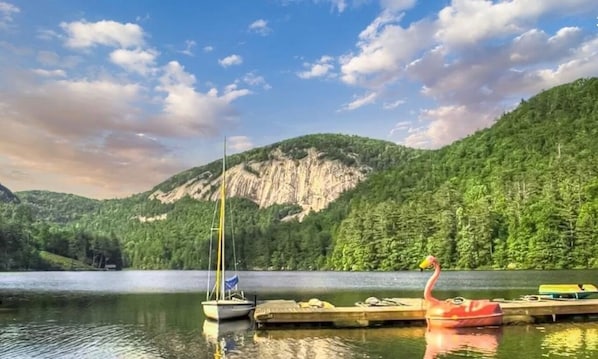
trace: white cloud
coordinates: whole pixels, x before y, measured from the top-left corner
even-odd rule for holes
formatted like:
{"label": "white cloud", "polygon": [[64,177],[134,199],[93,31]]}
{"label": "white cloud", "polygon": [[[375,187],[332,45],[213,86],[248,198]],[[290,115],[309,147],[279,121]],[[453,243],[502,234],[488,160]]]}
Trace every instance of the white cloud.
{"label": "white cloud", "polygon": [[152,49],[144,50],[137,48],[133,50],[123,49],[116,49],[110,53],[110,61],[115,64],[120,66],[130,72],[134,72],[145,75],[154,71],[155,62],[158,52]]}
{"label": "white cloud", "polygon": [[42,64],[46,66],[55,66],[59,64],[60,59],[59,55],[55,52],[51,51],[38,51],[37,56],[37,61]]}
{"label": "white cloud", "polygon": [[13,15],[19,13],[20,9],[14,5],[9,3],[0,1],[0,29],[7,28],[9,25],[13,20]]}
{"label": "white cloud", "polygon": [[44,77],[66,77],[66,74],[64,70],[58,69],[54,70],[38,69],[34,69],[33,72],[38,75]]}
{"label": "white cloud", "polygon": [[203,49],[204,52],[208,53],[213,51],[213,47],[211,46],[205,46]]}
{"label": "white cloud", "polygon": [[380,0],[380,4],[383,9],[387,9],[393,11],[400,11],[412,8],[416,3],[416,0]]}
{"label": "white cloud", "polygon": [[139,25],[130,23],[123,24],[114,21],[104,20],[92,23],[83,20],[69,23],[64,22],[60,24],[61,28],[67,33],[66,46],[72,48],[83,49],[99,45],[124,48],[132,48],[144,46],[144,35],[143,30]]}
{"label": "white cloud", "polygon": [[434,109],[423,110],[420,116],[420,121],[429,121],[429,125],[425,128],[415,129],[405,138],[404,145],[412,147],[437,148],[452,143],[455,139],[465,137],[474,130],[485,128],[491,124],[497,113],[490,112],[485,109],[474,109],[463,106],[442,106]]}
{"label": "white cloud", "polygon": [[51,41],[55,39],[63,39],[64,37],[62,34],[54,30],[48,29],[38,29],[36,38],[47,41]]}
{"label": "white cloud", "polygon": [[179,52],[188,56],[192,56],[194,55],[192,49],[196,46],[196,42],[192,40],[186,40],[185,43],[186,46],[185,49]]}
{"label": "white cloud", "polygon": [[251,86],[260,86],[265,89],[267,90],[271,88],[271,87],[265,80],[263,76],[260,76],[253,72],[246,73],[242,80],[247,84]]}
{"label": "white cloud", "polygon": [[263,36],[265,36],[269,34],[272,30],[268,27],[268,23],[267,21],[262,19],[258,19],[251,24],[249,26],[249,31],[252,32],[257,33]]}
{"label": "white cloud", "polygon": [[[60,70],[37,69],[26,72],[10,71],[12,77],[0,76],[4,86],[0,87],[0,113],[5,131],[0,131],[0,151],[3,155],[0,176],[13,179],[17,173],[32,178],[45,173],[46,182],[39,184],[41,188],[78,193],[95,197],[107,197],[126,195],[149,188],[175,173],[189,167],[174,155],[171,148],[165,144],[165,139],[217,134],[238,116],[231,102],[251,92],[236,85],[227,86],[220,96],[215,88],[201,94],[193,88],[196,78],[175,61],[161,69],[160,86],[154,91],[141,85],[108,78],[86,79],[55,79],[63,74]],[[153,105],[162,106],[162,112],[153,116],[146,107],[151,96]],[[238,139],[238,147],[249,144]],[[10,70],[2,68],[3,74]],[[32,78],[31,72],[39,76]]]}
{"label": "white cloud", "polygon": [[396,132],[405,131],[409,129],[411,125],[411,121],[399,121],[399,122],[395,124],[393,128],[391,129],[390,134],[391,136],[395,134]]}
{"label": "white cloud", "polygon": [[347,4],[345,0],[330,0],[330,1],[335,9],[340,13],[345,12],[343,11],[347,8]]}
{"label": "white cloud", "polygon": [[[9,42],[0,42],[0,48],[8,50],[10,61],[1,57],[0,78],[0,113],[5,131],[0,131],[0,178],[14,178],[26,175],[28,186],[32,185],[36,176],[46,178],[38,184],[45,189],[73,192],[94,197],[112,197],[146,190],[175,173],[189,167],[184,158],[172,144],[220,134],[236,124],[240,117],[233,105],[236,100],[252,93],[245,85],[269,87],[263,77],[251,72],[228,86],[211,85],[209,89],[200,91],[195,87],[198,80],[177,61],[159,64],[159,52],[146,44],[146,32],[138,25],[105,20],[96,22],[81,21],[60,23],[59,33],[47,30],[43,50],[27,47],[18,47]],[[100,46],[108,47],[107,56],[73,56],[71,50],[85,50]],[[241,63],[242,57],[234,55],[222,60],[225,66]],[[239,148],[250,146],[251,141],[242,137],[234,140]],[[184,53],[189,55],[196,44],[188,39]],[[52,41],[63,43],[67,49],[51,50]],[[115,64],[126,70],[114,73],[107,64]]]}
{"label": "white cloud", "polygon": [[330,56],[324,55],[319,60],[314,63],[304,63],[303,66],[308,69],[308,70],[297,73],[297,76],[303,79],[308,79],[317,77],[321,77],[331,75],[331,71],[334,69],[334,65],[332,63],[334,59]]}
{"label": "white cloud", "polygon": [[438,17],[439,28],[436,37],[445,44],[454,45],[470,44],[490,38],[518,34],[524,31],[541,16],[550,13],[560,15],[596,10],[596,5],[594,1],[586,0],[573,0],[569,1],[551,0],[536,1],[518,0],[496,2],[485,0],[454,0],[451,5],[446,7],[439,12]]}
{"label": "white cloud", "polygon": [[226,87],[223,95],[219,96],[217,89],[213,88],[205,93],[197,92],[194,87],[195,77],[185,71],[184,67],[176,61],[172,61],[163,68],[163,74],[160,80],[160,85],[155,89],[164,94],[162,115],[150,125],[152,131],[173,136],[216,135],[221,127],[234,120],[238,116],[230,104],[239,97],[250,95],[250,91],[246,89],[238,89],[236,84],[230,85]]}
{"label": "white cloud", "polygon": [[233,151],[240,152],[248,150],[254,147],[255,146],[252,142],[250,138],[246,136],[232,136],[227,138],[227,143]]}
{"label": "white cloud", "polygon": [[383,108],[387,110],[395,109],[396,108],[405,103],[405,100],[397,100],[393,102],[386,102],[383,104]]}
{"label": "white cloud", "polygon": [[378,94],[374,92],[370,92],[372,93],[365,94],[364,96],[356,98],[355,100],[349,103],[342,106],[340,110],[341,111],[349,111],[354,110],[363,106],[374,103],[378,96]]}
{"label": "white cloud", "polygon": [[221,66],[225,68],[230,66],[243,64],[242,63],[243,61],[242,57],[236,54],[234,54],[218,60],[218,61]]}
{"label": "white cloud", "polygon": [[379,86],[384,83],[393,82],[401,75],[403,66],[407,64],[420,52],[429,47],[432,43],[433,25],[425,19],[413,23],[406,29],[397,24],[402,16],[384,10],[381,15],[376,19],[359,35],[360,39],[357,45],[360,51],[357,55],[349,54],[341,57],[341,78],[345,83],[367,87],[374,86]]}

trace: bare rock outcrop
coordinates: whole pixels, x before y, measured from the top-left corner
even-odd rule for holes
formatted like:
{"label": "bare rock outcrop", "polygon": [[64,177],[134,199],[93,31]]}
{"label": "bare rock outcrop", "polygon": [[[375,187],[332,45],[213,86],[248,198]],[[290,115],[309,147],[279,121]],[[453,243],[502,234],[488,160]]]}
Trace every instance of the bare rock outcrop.
{"label": "bare rock outcrop", "polygon": [[[275,204],[283,204],[288,203],[297,204],[303,208],[303,212],[298,216],[301,218],[310,211],[320,211],[337,198],[342,192],[354,188],[359,182],[365,178],[370,169],[365,168],[350,167],[336,160],[321,159],[316,149],[309,149],[305,157],[297,160],[284,155],[280,150],[273,151],[270,161],[242,163],[226,170],[227,197],[243,197],[252,200],[262,208]],[[157,191],[151,194],[149,198],[154,198],[166,203],[171,203],[187,195],[197,199],[217,201],[222,176],[214,178],[208,174],[203,174],[168,192]]]}

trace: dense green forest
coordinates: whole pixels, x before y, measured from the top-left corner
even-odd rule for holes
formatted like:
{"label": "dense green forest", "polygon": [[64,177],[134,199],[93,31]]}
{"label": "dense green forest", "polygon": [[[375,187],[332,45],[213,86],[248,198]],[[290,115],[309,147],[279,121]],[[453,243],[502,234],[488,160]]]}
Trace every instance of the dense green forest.
{"label": "dense green forest", "polygon": [[[299,160],[309,148],[317,148],[324,160],[338,160],[370,173],[366,180],[318,213],[312,213],[300,221],[282,219],[298,211],[296,204],[278,205],[263,209],[246,199],[235,198],[228,202],[234,210],[234,235],[237,261],[241,269],[398,270],[414,268],[422,257],[431,253],[439,257],[444,267],[464,269],[507,268],[527,269],[598,268],[598,141],[598,78],[583,79],[547,90],[521,103],[515,110],[502,116],[493,126],[438,150],[431,151],[413,150],[387,142],[344,135],[316,135],[306,136],[231,156],[229,165],[267,159],[275,148]],[[96,201],[79,197],[27,191],[16,193],[20,203],[13,200],[0,206],[0,269],[39,268],[38,252],[42,250],[78,259],[95,266],[107,263],[142,269],[171,268],[207,268],[209,231],[216,204],[184,198],[170,205],[147,199],[150,191],[124,199]],[[180,173],[153,189],[169,190],[194,177],[219,175],[218,161]],[[140,215],[147,218],[166,214],[164,220],[140,221]]]}

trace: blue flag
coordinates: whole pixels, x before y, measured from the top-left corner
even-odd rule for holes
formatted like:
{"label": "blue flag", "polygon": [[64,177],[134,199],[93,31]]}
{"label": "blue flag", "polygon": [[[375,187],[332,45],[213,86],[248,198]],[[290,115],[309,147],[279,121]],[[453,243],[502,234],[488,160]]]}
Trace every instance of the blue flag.
{"label": "blue flag", "polygon": [[234,276],[229,278],[225,280],[225,286],[226,290],[231,290],[238,284],[239,280],[239,279],[238,275],[234,275]]}

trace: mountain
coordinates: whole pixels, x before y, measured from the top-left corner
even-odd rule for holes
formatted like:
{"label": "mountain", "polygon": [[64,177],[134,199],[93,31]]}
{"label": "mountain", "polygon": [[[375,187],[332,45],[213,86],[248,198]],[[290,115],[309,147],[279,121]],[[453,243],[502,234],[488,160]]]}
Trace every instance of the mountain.
{"label": "mountain", "polygon": [[598,103],[598,78],[579,80],[547,90],[521,103],[515,110],[502,116],[492,127],[478,132],[439,150],[428,152],[404,165],[372,176],[355,188],[350,197],[351,204],[346,216],[334,231],[333,252],[327,266],[334,269],[350,269],[359,270],[409,268],[413,265],[412,260],[426,252],[434,253],[447,268],[594,268],[598,267],[598,191]]}
{"label": "mountain", "polygon": [[[263,269],[400,270],[414,268],[422,257],[431,253],[438,257],[445,268],[473,269],[509,268],[520,269],[598,268],[598,157],[598,78],[590,78],[555,87],[521,102],[517,108],[498,119],[494,125],[438,150],[414,150],[383,141],[354,136],[319,134],[299,137],[231,156],[227,160],[230,176],[226,177],[235,195],[228,203],[235,208],[232,228],[237,251],[226,251],[227,263],[237,263],[242,269]],[[97,201],[74,198],[69,206],[64,194],[55,194],[56,198],[19,195],[25,203],[3,208],[7,218],[30,218],[26,213],[37,205],[37,216],[49,222],[31,224],[33,229],[24,228],[25,233],[31,233],[29,254],[34,246],[96,266],[119,258],[122,266],[144,269],[168,269],[207,268],[211,224],[215,206],[213,192],[221,179],[221,162],[216,161],[178,174],[148,191],[124,199]],[[25,261],[25,254],[11,266]],[[5,225],[0,220],[0,239]],[[22,215],[11,215],[12,207]],[[18,233],[10,228],[3,233]]]}
{"label": "mountain", "polygon": [[0,185],[0,203],[19,203],[19,198],[13,194],[10,190],[1,184]]}
{"label": "mountain", "polygon": [[84,215],[96,212],[101,206],[101,201],[71,194],[36,190],[30,191],[21,191],[17,193],[23,204],[29,207],[34,218],[40,221],[63,224],[74,222],[79,219]]}
{"label": "mountain", "polygon": [[[258,204],[259,208],[267,208],[273,205],[290,204],[299,206],[301,210],[296,217],[301,218],[311,211],[317,212],[325,208],[342,193],[353,188],[372,173],[399,165],[419,155],[422,151],[407,148],[388,142],[355,136],[321,134],[299,137],[229,157],[227,169],[227,190],[230,197],[246,198]],[[153,190],[149,197],[165,203],[172,203],[186,196],[199,200],[216,201],[218,194],[215,189],[219,188],[222,180],[221,164],[218,160],[207,165],[189,170],[179,174],[159,185]]]}

